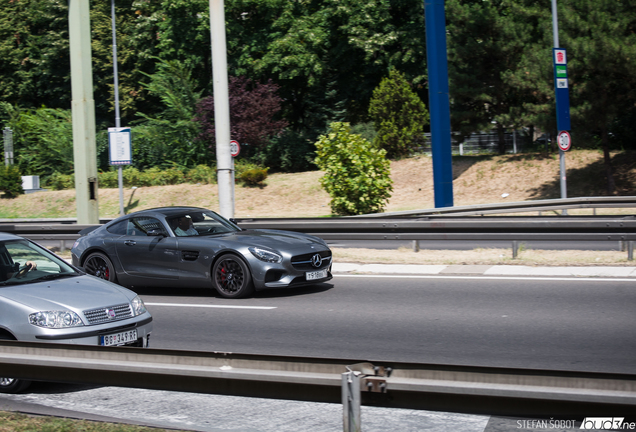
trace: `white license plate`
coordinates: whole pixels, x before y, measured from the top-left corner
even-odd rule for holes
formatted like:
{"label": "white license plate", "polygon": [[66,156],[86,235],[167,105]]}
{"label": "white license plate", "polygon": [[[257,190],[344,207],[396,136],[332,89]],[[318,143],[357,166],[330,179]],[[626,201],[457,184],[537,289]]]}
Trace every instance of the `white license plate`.
{"label": "white license plate", "polygon": [[306,275],[306,280],[310,281],[311,280],[316,280],[321,279],[327,277],[328,273],[327,272],[327,269],[311,272],[307,272]]}
{"label": "white license plate", "polygon": [[136,328],[135,330],[131,330],[110,335],[100,336],[100,345],[105,346],[113,346],[122,345],[134,342],[138,339]]}

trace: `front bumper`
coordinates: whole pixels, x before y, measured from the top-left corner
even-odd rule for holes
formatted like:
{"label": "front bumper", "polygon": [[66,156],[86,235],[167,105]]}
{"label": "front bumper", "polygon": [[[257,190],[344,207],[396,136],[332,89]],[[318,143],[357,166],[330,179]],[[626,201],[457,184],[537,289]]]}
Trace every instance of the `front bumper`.
{"label": "front bumper", "polygon": [[118,346],[127,346],[148,347],[151,332],[153,328],[152,318],[148,312],[138,317],[117,322],[92,326],[87,326],[68,329],[41,329],[40,333],[34,335],[33,338],[22,338],[19,340],[30,340],[51,343],[86,345],[100,345],[101,337],[124,332],[135,329],[137,330],[137,340]]}

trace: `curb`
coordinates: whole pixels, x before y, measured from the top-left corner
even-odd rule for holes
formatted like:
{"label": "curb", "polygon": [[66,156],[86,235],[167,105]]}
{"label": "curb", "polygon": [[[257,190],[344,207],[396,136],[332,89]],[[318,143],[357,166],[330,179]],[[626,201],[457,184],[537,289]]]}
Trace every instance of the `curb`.
{"label": "curb", "polygon": [[570,277],[609,277],[632,278],[636,279],[636,267],[601,266],[597,267],[577,267],[573,266],[561,267],[537,267],[514,265],[428,265],[379,264],[334,263],[332,270],[333,275],[360,274],[384,274],[389,275],[393,274],[416,275],[472,275],[495,276],[547,276]]}

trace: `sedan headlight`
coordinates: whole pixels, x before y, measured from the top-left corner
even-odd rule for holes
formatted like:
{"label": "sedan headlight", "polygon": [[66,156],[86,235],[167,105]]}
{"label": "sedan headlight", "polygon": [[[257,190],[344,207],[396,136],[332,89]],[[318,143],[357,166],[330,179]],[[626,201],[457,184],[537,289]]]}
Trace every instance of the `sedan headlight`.
{"label": "sedan headlight", "polygon": [[278,263],[282,262],[282,256],[278,254],[271,251],[256,247],[248,247],[249,251],[257,258],[262,261],[272,263]]}
{"label": "sedan headlight", "polygon": [[137,316],[142,314],[146,312],[146,308],[144,303],[142,299],[138,296],[137,296],[131,301],[133,316]]}
{"label": "sedan headlight", "polygon": [[62,328],[79,327],[84,325],[80,317],[75,312],[62,310],[64,311],[42,311],[30,314],[29,319],[30,324],[40,327],[57,329]]}

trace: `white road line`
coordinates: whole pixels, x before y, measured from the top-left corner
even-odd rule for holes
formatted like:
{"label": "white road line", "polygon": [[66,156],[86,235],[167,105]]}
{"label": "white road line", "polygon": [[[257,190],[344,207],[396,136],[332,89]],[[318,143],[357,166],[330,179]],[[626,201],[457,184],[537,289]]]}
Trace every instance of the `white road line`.
{"label": "white road line", "polygon": [[347,274],[334,274],[334,278],[393,278],[402,278],[439,279],[461,279],[482,280],[486,279],[491,280],[526,280],[549,281],[578,281],[601,282],[636,282],[635,278],[628,279],[624,278],[578,277],[565,277],[517,276],[484,276],[480,275],[470,276],[431,275],[389,275],[367,274],[357,274],[353,275]]}
{"label": "white road line", "polygon": [[210,308],[217,308],[240,309],[244,309],[267,310],[275,309],[278,307],[254,306],[247,306],[225,305],[211,305],[189,304],[163,303],[153,303],[143,302],[147,306],[154,306],[177,307],[187,307]]}

